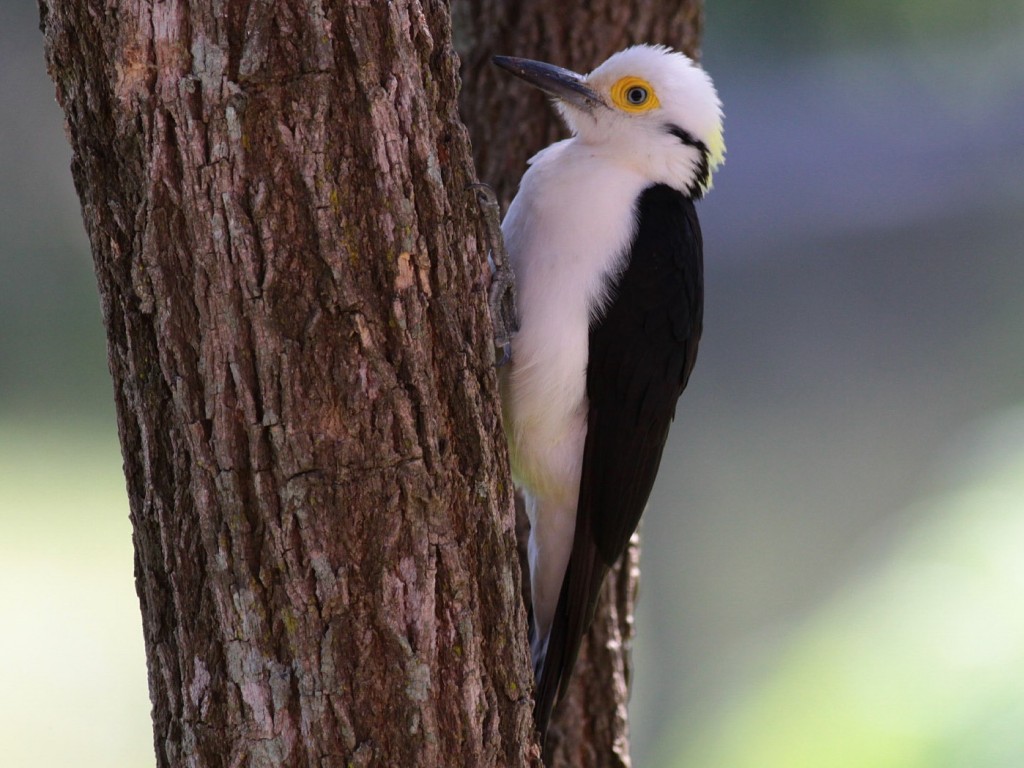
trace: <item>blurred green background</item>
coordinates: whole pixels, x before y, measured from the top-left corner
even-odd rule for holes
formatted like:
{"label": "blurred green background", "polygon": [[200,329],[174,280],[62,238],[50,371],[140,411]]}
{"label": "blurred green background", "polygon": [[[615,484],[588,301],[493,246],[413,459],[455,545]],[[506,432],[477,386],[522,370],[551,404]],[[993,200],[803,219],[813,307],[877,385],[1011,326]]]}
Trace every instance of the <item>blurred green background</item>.
{"label": "blurred green background", "polygon": [[[1021,768],[1024,759],[1024,3],[1005,0],[708,1],[705,59],[726,104],[729,159],[701,208],[707,256],[707,318],[699,365],[681,404],[658,486],[647,516],[633,714],[635,764],[668,768]],[[70,154],[43,62],[34,4],[0,0],[0,551],[0,764],[7,766],[152,766],[144,653],[132,572],[131,537],[95,283],[68,167]]]}

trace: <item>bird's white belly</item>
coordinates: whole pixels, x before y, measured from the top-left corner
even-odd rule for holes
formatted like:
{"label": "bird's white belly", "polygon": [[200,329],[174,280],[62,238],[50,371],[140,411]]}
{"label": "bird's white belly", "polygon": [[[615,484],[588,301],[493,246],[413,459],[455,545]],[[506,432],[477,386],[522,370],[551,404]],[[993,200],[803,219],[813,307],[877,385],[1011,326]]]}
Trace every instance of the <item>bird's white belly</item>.
{"label": "bird's white belly", "polygon": [[586,379],[590,319],[606,298],[607,275],[619,268],[636,228],[634,203],[646,182],[633,172],[590,155],[570,140],[548,148],[534,159],[502,227],[516,276],[520,329],[512,344],[512,364],[503,375],[503,401],[515,479],[534,496],[574,509],[578,493],[587,418]]}
{"label": "bird's white belly", "polygon": [[513,366],[507,379],[506,412],[509,421],[513,468],[516,480],[534,495],[574,506],[578,487],[586,429],[586,407],[585,384],[587,342],[587,325],[573,317],[571,322],[579,327],[569,334],[564,325],[556,340],[542,327],[532,327],[524,322],[513,344]]}

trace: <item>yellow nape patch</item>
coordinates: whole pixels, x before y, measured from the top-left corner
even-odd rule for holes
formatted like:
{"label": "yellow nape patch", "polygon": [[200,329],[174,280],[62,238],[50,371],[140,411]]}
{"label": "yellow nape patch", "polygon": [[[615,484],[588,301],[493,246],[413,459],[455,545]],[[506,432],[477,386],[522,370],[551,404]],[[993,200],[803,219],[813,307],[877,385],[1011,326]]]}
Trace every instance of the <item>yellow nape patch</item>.
{"label": "yellow nape patch", "polygon": [[633,76],[626,76],[617,81],[611,88],[610,95],[613,102],[618,108],[631,113],[642,113],[660,107],[660,103],[650,83],[641,78]]}
{"label": "yellow nape patch", "polygon": [[712,134],[709,138],[708,145],[708,154],[709,168],[713,172],[724,163],[726,149],[723,132],[719,129]]}
{"label": "yellow nape patch", "polygon": [[726,151],[723,132],[720,127],[709,138],[707,143],[708,153],[708,166],[707,183],[701,185],[704,192],[710,191],[713,185],[713,176],[715,171],[724,163]]}

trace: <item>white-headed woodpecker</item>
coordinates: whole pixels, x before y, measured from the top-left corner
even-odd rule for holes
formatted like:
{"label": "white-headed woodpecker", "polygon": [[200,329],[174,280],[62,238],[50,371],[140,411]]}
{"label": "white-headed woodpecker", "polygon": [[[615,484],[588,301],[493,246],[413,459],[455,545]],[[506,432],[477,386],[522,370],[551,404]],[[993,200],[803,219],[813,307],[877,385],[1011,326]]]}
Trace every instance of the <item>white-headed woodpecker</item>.
{"label": "white-headed woodpecker", "polygon": [[532,653],[537,681],[535,720],[543,742],[555,699],[564,694],[583,637],[590,625],[603,579],[623,553],[648,501],[677,402],[693,369],[702,328],[703,302],[702,235],[693,203],[710,188],[712,173],[724,158],[721,104],[708,74],[686,56],[664,47],[639,45],[616,54],[585,76],[541,62],[497,56],[494,63],[550,95],[573,136],[543,149],[532,160],[501,226],[518,292],[519,331],[512,341],[511,362],[501,369],[503,409],[515,481],[524,495],[531,524],[529,555],[532,596]]}

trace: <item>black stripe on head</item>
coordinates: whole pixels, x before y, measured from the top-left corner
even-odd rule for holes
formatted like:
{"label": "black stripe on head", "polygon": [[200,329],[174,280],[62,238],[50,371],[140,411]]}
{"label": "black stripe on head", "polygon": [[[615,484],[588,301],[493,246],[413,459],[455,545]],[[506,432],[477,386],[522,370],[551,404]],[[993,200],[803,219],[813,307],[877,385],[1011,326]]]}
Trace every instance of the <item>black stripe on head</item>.
{"label": "black stripe on head", "polygon": [[693,185],[689,191],[690,196],[694,199],[700,199],[703,195],[703,190],[708,184],[710,179],[709,152],[707,145],[682,128],[674,124],[670,124],[664,127],[667,132],[680,140],[684,145],[692,147],[698,150],[700,154],[700,159],[696,169],[695,180]]}

